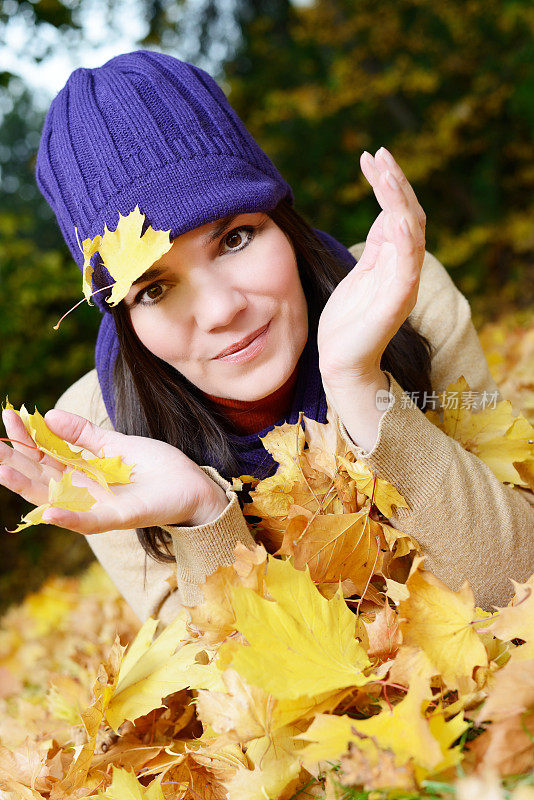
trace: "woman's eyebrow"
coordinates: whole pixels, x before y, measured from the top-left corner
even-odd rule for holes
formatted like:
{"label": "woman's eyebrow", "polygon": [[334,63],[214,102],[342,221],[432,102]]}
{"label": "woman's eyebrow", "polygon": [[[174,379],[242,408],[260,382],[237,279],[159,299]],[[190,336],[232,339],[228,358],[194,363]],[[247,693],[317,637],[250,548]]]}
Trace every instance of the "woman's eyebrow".
{"label": "woman's eyebrow", "polygon": [[212,228],[209,234],[205,236],[203,240],[205,245],[209,245],[223,233],[232,223],[236,218],[243,214],[237,213],[238,214],[229,215],[219,220]]}
{"label": "woman's eyebrow", "polygon": [[166,272],[166,268],[153,266],[146,271],[142,275],[132,282],[132,286],[148,281],[158,278]]}

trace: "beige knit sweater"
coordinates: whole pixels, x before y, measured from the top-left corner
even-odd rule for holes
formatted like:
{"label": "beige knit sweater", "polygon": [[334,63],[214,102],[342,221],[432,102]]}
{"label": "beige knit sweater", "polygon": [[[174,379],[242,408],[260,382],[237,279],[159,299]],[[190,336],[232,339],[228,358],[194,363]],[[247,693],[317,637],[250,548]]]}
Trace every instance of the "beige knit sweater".
{"label": "beige knit sweater", "polygon": [[[354,444],[339,419],[341,433],[351,449],[379,476],[393,483],[410,504],[410,509],[399,509],[389,519],[391,525],[417,538],[427,556],[426,566],[455,590],[467,579],[474,591],[476,603],[486,609],[507,603],[514,593],[510,578],[524,582],[534,571],[534,496],[531,491],[502,484],[485,464],[436,427],[410,399],[391,374],[387,372],[395,402],[380,418],[377,442],[368,454]],[[176,563],[161,564],[146,556],[134,530],[111,531],[87,536],[90,547],[132,609],[142,621],[153,615],[164,625],[171,621],[183,605],[193,605],[202,600],[201,582],[220,565],[233,563],[233,548],[238,540],[250,546],[254,542],[231,485],[209,465],[201,468],[226,491],[229,504],[215,521],[201,526],[164,528],[171,534]],[[417,303],[410,316],[413,325],[430,340],[435,349],[430,366],[433,391],[440,392],[463,373],[473,391],[498,392],[472,322],[469,304],[438,260],[426,252],[421,274]],[[82,376],[59,399],[55,407],[74,412],[105,428],[113,429],[104,405],[95,369]],[[351,252],[359,259],[364,243],[352,246]]]}

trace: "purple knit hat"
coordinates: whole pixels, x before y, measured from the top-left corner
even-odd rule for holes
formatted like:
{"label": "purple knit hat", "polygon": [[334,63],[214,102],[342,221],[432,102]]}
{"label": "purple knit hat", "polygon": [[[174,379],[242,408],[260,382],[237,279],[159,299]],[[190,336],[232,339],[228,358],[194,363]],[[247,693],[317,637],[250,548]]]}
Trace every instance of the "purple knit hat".
{"label": "purple knit hat", "polygon": [[[198,67],[165,54],[141,50],[117,56],[96,69],[77,68],[51,103],[43,128],[36,163],[36,183],[55,214],[65,240],[80,270],[84,259],[76,239],[75,226],[81,240],[104,234],[104,225],[114,231],[121,215],[126,215],[138,207],[154,230],[169,230],[171,238],[230,214],[272,210],[283,197],[294,203],[293,191],[242,123],[213,77]],[[91,265],[101,270],[104,286],[114,282],[97,255]],[[102,311],[110,309],[99,292],[93,299]]]}

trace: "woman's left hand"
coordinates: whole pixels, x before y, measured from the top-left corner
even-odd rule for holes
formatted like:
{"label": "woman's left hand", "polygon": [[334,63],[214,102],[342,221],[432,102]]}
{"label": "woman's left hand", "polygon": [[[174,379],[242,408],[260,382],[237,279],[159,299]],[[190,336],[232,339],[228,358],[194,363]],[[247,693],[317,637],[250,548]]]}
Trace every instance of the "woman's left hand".
{"label": "woman's left hand", "polygon": [[[418,292],[420,273],[425,253],[425,231],[426,217],[411,186],[399,165],[384,148],[380,148],[374,158],[368,153],[362,154],[360,162],[363,173],[370,184],[382,209],[372,226],[367,237],[365,248],[358,262],[331,294],[321,314],[318,331],[319,368],[325,385],[331,390],[356,384],[371,383],[381,374],[380,365],[381,357],[388,344],[415,306]],[[406,221],[408,232],[403,232],[403,220]]]}

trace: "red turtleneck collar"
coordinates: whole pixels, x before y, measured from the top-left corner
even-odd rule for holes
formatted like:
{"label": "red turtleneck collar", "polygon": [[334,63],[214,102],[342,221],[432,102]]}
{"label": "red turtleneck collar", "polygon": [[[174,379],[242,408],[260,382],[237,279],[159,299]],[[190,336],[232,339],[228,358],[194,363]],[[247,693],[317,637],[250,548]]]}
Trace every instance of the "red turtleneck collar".
{"label": "red turtleneck collar", "polygon": [[258,432],[273,424],[283,417],[291,408],[294,391],[297,379],[299,362],[297,362],[294,371],[285,383],[271,394],[258,400],[250,401],[243,401],[234,399],[222,398],[204,393],[206,397],[215,403],[223,414],[230,419],[237,435],[245,435]]}

